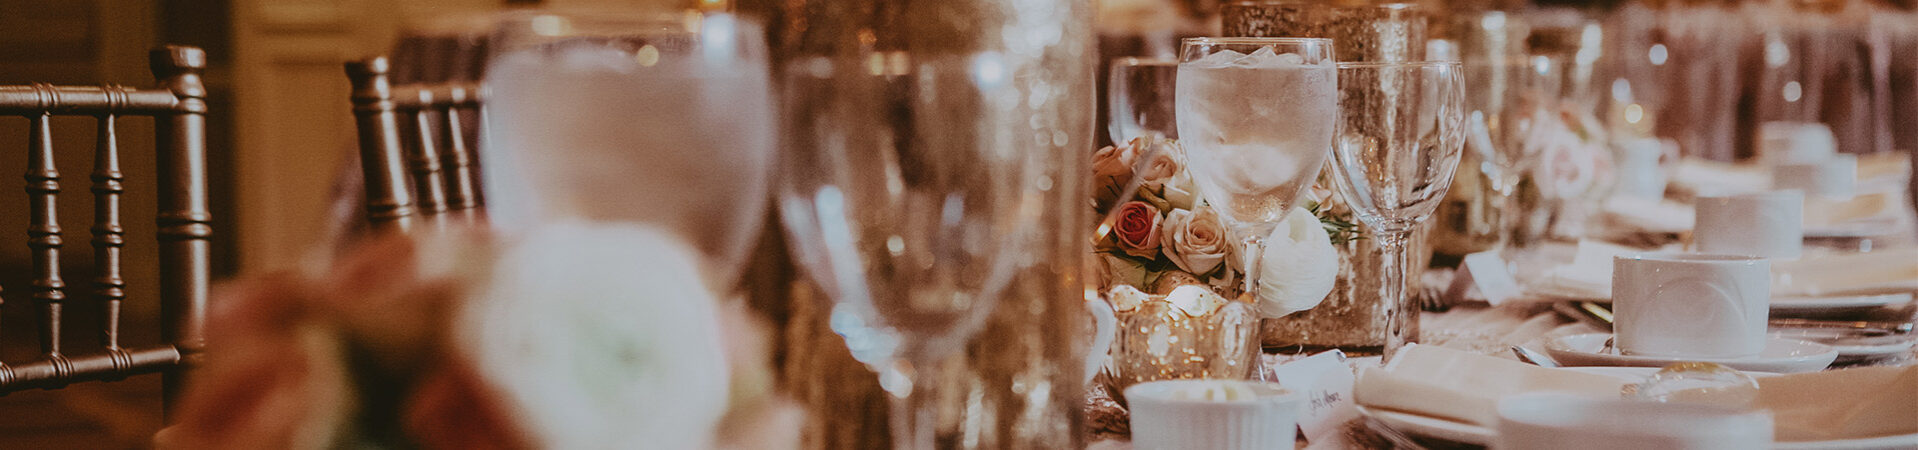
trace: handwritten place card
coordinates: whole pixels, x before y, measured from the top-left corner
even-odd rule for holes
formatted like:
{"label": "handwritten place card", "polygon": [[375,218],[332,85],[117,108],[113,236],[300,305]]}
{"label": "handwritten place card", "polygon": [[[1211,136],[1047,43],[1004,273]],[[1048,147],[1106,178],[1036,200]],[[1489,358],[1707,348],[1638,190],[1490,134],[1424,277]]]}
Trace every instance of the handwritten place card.
{"label": "handwritten place card", "polygon": [[1318,442],[1335,439],[1344,424],[1359,417],[1352,396],[1355,376],[1343,353],[1336,349],[1276,366],[1270,373],[1279,384],[1286,388],[1303,392],[1308,398],[1298,421],[1302,433],[1308,441]]}

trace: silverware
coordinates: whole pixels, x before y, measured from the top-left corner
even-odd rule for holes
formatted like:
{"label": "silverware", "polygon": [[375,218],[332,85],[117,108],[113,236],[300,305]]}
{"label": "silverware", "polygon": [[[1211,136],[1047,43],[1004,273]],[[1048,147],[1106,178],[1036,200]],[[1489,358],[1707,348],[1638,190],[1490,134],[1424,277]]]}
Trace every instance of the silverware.
{"label": "silverware", "polygon": [[1367,427],[1377,433],[1391,443],[1394,449],[1411,450],[1428,450],[1427,448],[1419,444],[1407,435],[1372,417],[1366,416],[1364,420]]}
{"label": "silverware", "polygon": [[1547,368],[1556,368],[1560,366],[1553,359],[1548,356],[1524,347],[1515,345],[1511,347],[1511,350],[1520,361]]}
{"label": "silverware", "polygon": [[1768,320],[1771,328],[1829,328],[1882,331],[1891,334],[1904,334],[1911,333],[1914,329],[1914,323],[1908,322],[1862,321],[1848,321],[1826,320],[1791,318],[1777,318]]}
{"label": "silverware", "polygon": [[[1796,318],[1775,318],[1768,321],[1769,327],[1774,329],[1783,328],[1831,328],[1881,332],[1889,334],[1908,334],[1918,329],[1918,325],[1911,322],[1879,321],[1852,321]],[[1609,307],[1592,301],[1578,301],[1554,305],[1555,311],[1573,318],[1601,328],[1610,329],[1613,321],[1613,314]]]}

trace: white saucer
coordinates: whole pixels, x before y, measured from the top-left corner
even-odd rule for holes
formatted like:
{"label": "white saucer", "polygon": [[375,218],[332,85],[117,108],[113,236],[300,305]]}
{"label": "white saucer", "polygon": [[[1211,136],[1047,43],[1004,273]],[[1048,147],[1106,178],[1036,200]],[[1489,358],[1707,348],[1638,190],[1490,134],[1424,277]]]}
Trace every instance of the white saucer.
{"label": "white saucer", "polygon": [[1687,358],[1615,354],[1601,351],[1606,341],[1611,338],[1611,333],[1591,333],[1563,336],[1546,341],[1543,347],[1550,356],[1560,364],[1570,366],[1615,366],[1662,367],[1673,363],[1693,361],[1715,363],[1743,371],[1786,373],[1812,372],[1824,369],[1836,359],[1838,352],[1826,345],[1798,340],[1770,337],[1763,352],[1755,357],[1730,359],[1722,358]]}
{"label": "white saucer", "polygon": [[1775,297],[1770,300],[1770,311],[1796,313],[1881,307],[1909,303],[1913,298],[1912,293],[1891,293],[1887,294],[1840,295],[1824,296],[1785,296]]}

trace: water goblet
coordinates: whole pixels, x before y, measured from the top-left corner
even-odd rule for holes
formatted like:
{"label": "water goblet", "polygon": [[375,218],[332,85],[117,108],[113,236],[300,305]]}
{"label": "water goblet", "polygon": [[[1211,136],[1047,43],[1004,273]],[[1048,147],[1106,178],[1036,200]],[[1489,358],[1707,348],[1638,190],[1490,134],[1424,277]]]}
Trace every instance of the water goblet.
{"label": "water goblet", "polygon": [[1178,138],[1175,119],[1175,82],[1179,63],[1173,60],[1126,57],[1115,59],[1111,62],[1107,96],[1109,116],[1108,131],[1114,144],[1123,144],[1142,137],[1158,140]]}
{"label": "water goblet", "polygon": [[1244,242],[1244,292],[1258,293],[1260,256],[1265,254],[1264,238],[1275,230],[1303,192],[1317,177],[1333,143],[1338,109],[1338,83],[1331,39],[1310,38],[1201,38],[1183,39],[1175,93],[1177,127],[1192,175],[1201,195]]}
{"label": "water goblet", "polygon": [[701,251],[703,282],[716,292],[732,289],[759,234],[767,205],[777,132],[767,50],[761,29],[752,19],[725,14],[694,15],[643,8],[613,8],[601,10],[529,11],[506,16],[487,39],[485,131],[479,153],[490,227],[509,236],[554,221],[644,222],[675,233]]}
{"label": "water goblet", "polygon": [[1417,306],[1404,294],[1405,238],[1436,209],[1452,182],[1462,146],[1463,86],[1458,62],[1405,62],[1401,63],[1340,63],[1338,76],[1340,96],[1337,142],[1333,149],[1336,186],[1356,214],[1374,234],[1387,259],[1382,272],[1381,296],[1388,308],[1384,357],[1390,359],[1398,349],[1417,338]]}

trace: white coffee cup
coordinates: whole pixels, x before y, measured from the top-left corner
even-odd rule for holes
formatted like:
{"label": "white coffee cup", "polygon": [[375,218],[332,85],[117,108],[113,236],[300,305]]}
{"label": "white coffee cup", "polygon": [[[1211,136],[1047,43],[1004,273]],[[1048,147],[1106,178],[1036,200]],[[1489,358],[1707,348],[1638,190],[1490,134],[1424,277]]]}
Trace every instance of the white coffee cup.
{"label": "white coffee cup", "polygon": [[1293,447],[1299,418],[1306,398],[1301,392],[1281,388],[1277,384],[1232,380],[1161,380],[1134,385],[1124,390],[1131,411],[1132,448],[1140,450],[1174,449],[1257,450]]}
{"label": "white coffee cup", "polygon": [[1770,296],[1770,261],[1760,257],[1680,253],[1649,253],[1615,257],[1612,282],[1615,330],[1614,346],[1625,354],[1676,357],[1735,358],[1755,356],[1765,348]]}
{"label": "white coffee cup", "polygon": [[1760,125],[1758,144],[1758,158],[1770,164],[1814,162],[1823,160],[1834,154],[1836,149],[1835,137],[1829,127],[1822,123],[1808,122],[1767,122]]}
{"label": "white coffee cup", "polygon": [[1802,254],[1803,240],[1803,193],[1795,190],[1699,197],[1696,202],[1693,237],[1697,250],[1702,253],[1756,256],[1778,259],[1796,259]]}
{"label": "white coffee cup", "polygon": [[1618,195],[1641,198],[1662,199],[1667,185],[1667,179],[1660,162],[1665,153],[1665,144],[1662,140],[1653,138],[1626,139],[1617,143],[1618,149],[1616,167],[1617,177],[1615,191]]}
{"label": "white coffee cup", "polygon": [[1780,190],[1800,190],[1810,195],[1846,198],[1850,197],[1855,193],[1858,173],[1856,156],[1845,154],[1831,156],[1823,161],[1780,164],[1773,167],[1772,178],[1772,188]]}
{"label": "white coffee cup", "polygon": [[1753,411],[1713,405],[1591,398],[1551,392],[1510,395],[1498,401],[1497,435],[1490,448],[1501,450],[1528,450],[1541,449],[1564,450],[1636,449],[1643,450],[1728,450],[1763,449],[1772,446],[1773,420],[1769,411]]}

